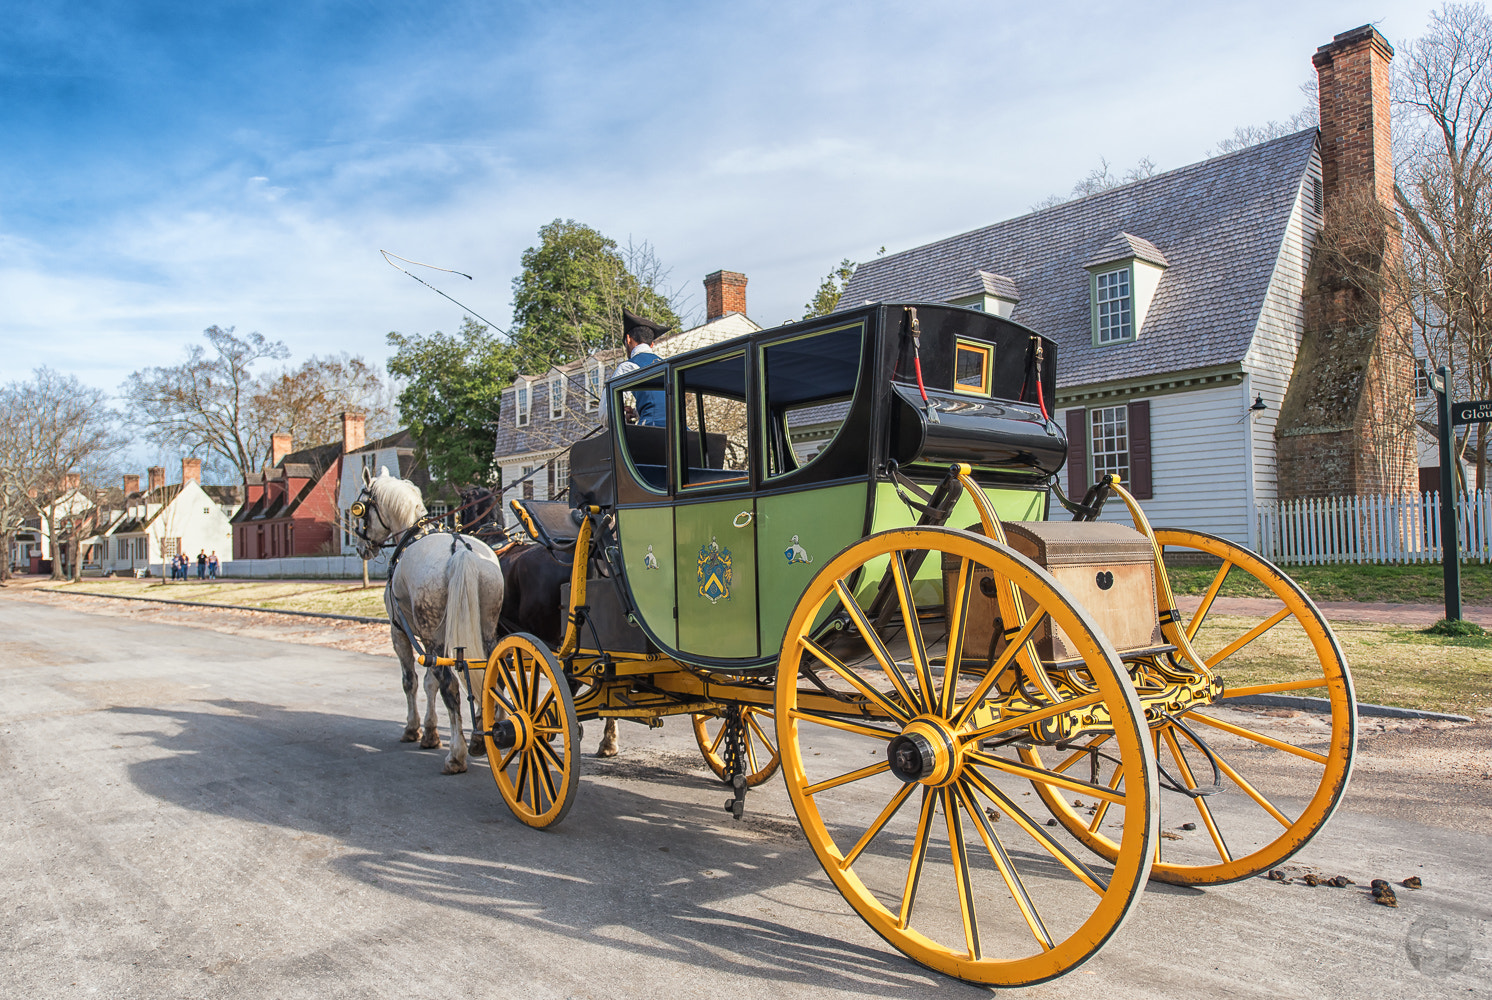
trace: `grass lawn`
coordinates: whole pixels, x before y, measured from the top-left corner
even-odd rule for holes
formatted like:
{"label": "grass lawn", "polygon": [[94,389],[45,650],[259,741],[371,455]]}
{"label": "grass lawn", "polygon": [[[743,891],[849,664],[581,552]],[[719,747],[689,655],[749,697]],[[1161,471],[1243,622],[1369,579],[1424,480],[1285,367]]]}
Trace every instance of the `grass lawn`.
{"label": "grass lawn", "polygon": [[[1416,564],[1402,566],[1372,565],[1300,566],[1282,567],[1315,601],[1387,602],[1435,604],[1443,601],[1443,576],[1440,564]],[[1461,574],[1463,601],[1468,604],[1492,604],[1492,564],[1462,563]],[[1169,572],[1173,588],[1179,594],[1204,594],[1217,572],[1216,567],[1198,566],[1194,567],[1170,567]],[[1221,591],[1222,596],[1269,596],[1268,592],[1247,574],[1231,572]]]}
{"label": "grass lawn", "polygon": [[[1434,637],[1407,627],[1340,622],[1332,626],[1347,661],[1355,685],[1357,699],[1362,702],[1475,716],[1479,710],[1492,708],[1492,637]],[[1228,688],[1320,676],[1320,667],[1305,632],[1289,619],[1226,660],[1222,673]],[[1199,637],[1204,657],[1259,623],[1256,618],[1210,615]],[[1323,688],[1290,693],[1320,697],[1326,695]]]}
{"label": "grass lawn", "polygon": [[66,591],[99,593],[223,604],[245,607],[278,609],[380,617],[385,617],[382,581],[372,581],[366,590],[359,581],[332,580],[311,582],[259,581],[176,581],[86,578],[79,583],[63,585],[55,589]]}

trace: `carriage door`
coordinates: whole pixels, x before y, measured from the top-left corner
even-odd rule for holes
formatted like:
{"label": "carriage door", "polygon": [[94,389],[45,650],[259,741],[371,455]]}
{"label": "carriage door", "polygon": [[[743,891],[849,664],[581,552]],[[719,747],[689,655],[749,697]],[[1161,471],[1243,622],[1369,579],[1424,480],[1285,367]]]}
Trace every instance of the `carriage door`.
{"label": "carriage door", "polygon": [[750,481],[746,361],[744,349],[676,371],[675,410],[669,423],[674,429],[676,505],[674,509],[679,651],[714,658],[744,659],[758,656],[758,645],[755,510]]}

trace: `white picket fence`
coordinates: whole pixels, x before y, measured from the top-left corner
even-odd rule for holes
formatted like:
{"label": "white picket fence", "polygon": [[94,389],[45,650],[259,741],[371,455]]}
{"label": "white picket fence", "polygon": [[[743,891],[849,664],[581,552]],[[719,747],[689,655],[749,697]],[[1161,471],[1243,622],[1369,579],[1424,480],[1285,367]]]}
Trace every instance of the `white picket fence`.
{"label": "white picket fence", "polygon": [[[1441,509],[1439,492],[1393,496],[1350,496],[1265,503],[1256,507],[1260,553],[1279,564],[1308,565],[1351,563],[1437,563],[1441,561]],[[1492,562],[1492,490],[1463,494],[1458,504],[1461,561]]]}

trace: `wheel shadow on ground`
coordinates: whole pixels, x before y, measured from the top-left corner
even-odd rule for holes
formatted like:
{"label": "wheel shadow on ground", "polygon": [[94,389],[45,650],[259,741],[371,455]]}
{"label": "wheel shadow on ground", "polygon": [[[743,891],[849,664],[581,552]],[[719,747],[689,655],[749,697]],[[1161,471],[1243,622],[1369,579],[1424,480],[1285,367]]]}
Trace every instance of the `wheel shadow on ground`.
{"label": "wheel shadow on ground", "polygon": [[502,925],[520,925],[547,933],[561,932],[583,945],[759,979],[894,997],[921,995],[931,988],[987,996],[989,992],[924,970],[893,951],[845,942],[834,927],[865,937],[861,921],[827,880],[791,818],[750,811],[742,824],[732,826],[721,808],[726,792],[718,782],[681,771],[677,752],[644,762],[586,760],[578,798],[562,825],[547,831],[529,829],[508,814],[482,758],[472,758],[469,774],[452,777],[438,774],[445,751],[397,743],[398,726],[387,721],[226,699],[203,702],[213,710],[114,708],[109,711],[152,723],[128,735],[150,740],[165,755],[129,766],[131,782],[146,794],[191,810],[331,838],[341,845],[323,863],[339,874],[393,894],[491,921],[493,940],[502,940]]}

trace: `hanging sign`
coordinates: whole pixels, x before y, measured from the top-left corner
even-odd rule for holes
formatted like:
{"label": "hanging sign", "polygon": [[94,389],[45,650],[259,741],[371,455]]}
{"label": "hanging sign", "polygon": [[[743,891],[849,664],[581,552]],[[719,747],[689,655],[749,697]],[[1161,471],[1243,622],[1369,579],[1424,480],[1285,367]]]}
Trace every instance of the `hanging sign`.
{"label": "hanging sign", "polygon": [[1457,402],[1451,404],[1452,416],[1452,424],[1457,426],[1492,421],[1492,399],[1483,401]]}

